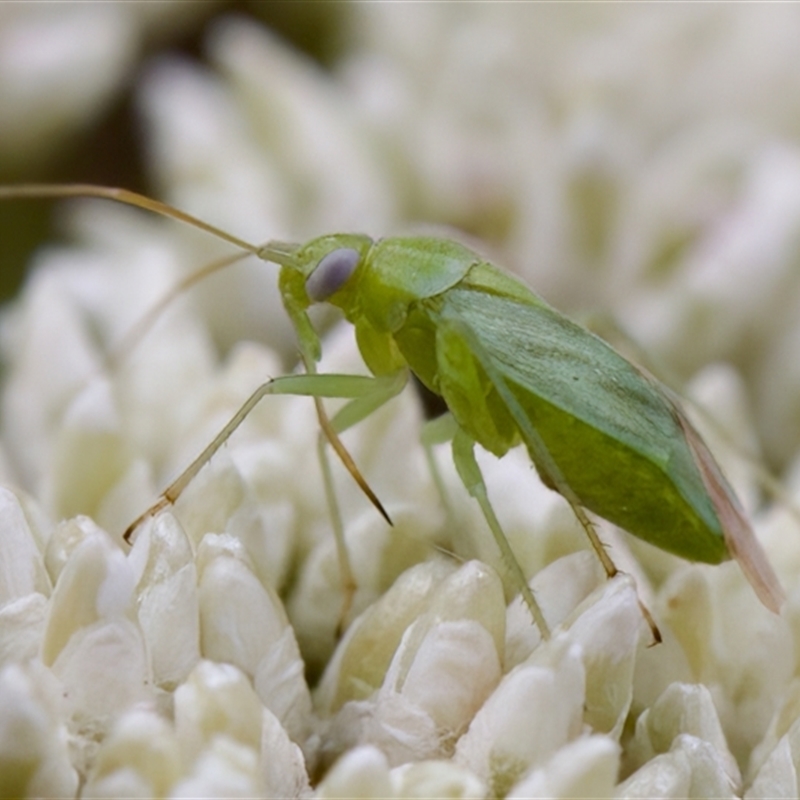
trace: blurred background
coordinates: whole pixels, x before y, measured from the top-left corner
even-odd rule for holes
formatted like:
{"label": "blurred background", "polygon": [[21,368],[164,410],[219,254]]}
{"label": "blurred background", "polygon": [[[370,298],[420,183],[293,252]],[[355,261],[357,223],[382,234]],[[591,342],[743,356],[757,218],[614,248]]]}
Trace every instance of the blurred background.
{"label": "blurred background", "polygon": [[[0,4],[0,182],[73,181],[123,186],[172,202],[254,242],[353,229],[379,236],[426,224],[477,239],[494,260],[520,273],[547,300],[572,315],[607,314],[682,382],[715,360],[733,364],[742,376],[770,464],[781,470],[791,465],[800,442],[800,63],[800,6],[769,4],[494,4],[490,3],[180,2]],[[42,243],[69,234],[49,203],[9,201],[0,210],[0,290],[5,299],[16,294],[31,256]]]}
{"label": "blurred background", "polygon": [[[32,182],[81,182],[120,186],[146,193],[154,191],[146,162],[146,129],[136,107],[136,82],[148,65],[162,53],[203,61],[205,32],[219,15],[234,14],[266,26],[325,67],[332,66],[342,47],[346,9],[344,3],[270,2],[216,2],[212,0],[167,2],[102,3],[28,4],[3,4],[0,8],[0,183]],[[51,204],[41,203],[5,207],[0,218],[0,297],[6,299],[18,289],[29,255],[51,230]]]}

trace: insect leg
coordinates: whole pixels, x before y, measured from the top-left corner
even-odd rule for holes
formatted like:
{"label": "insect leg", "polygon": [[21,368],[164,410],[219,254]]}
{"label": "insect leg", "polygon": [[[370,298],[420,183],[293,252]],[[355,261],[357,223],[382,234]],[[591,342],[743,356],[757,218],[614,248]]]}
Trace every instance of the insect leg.
{"label": "insect leg", "polygon": [[384,379],[363,376],[341,375],[311,375],[305,374],[280,377],[266,382],[256,389],[214,439],[186,469],[164,491],[157,502],[136,519],[125,532],[124,539],[128,541],[136,528],[147,518],[172,505],[198,473],[241,424],[261,399],[269,395],[301,395],[319,397],[355,398],[372,393],[375,389],[376,381],[380,382]]}
{"label": "insect leg", "polygon": [[[593,524],[578,498],[564,477],[541,436],[528,415],[498,369],[468,325],[459,320],[451,322],[467,340],[475,357],[484,369],[513,419],[533,461],[549,483],[565,498],[585,532],[609,579],[620,573],[618,569],[609,555]],[[649,610],[639,601],[641,612],[651,631],[655,643],[662,642],[662,636]]]}
{"label": "insect leg", "polygon": [[358,472],[351,457],[339,439],[338,434],[365,418],[400,392],[406,383],[407,374],[402,371],[393,376],[373,379],[373,391],[350,401],[330,420],[319,397],[314,397],[321,430],[318,439],[318,455],[322,472],[327,502],[332,522],[342,583],[343,601],[340,617],[340,629],[345,624],[357,587],[345,541],[341,514],[333,483],[333,478],[325,444],[330,443],[360,487],[391,525],[391,520],[379,500]]}
{"label": "insect leg", "polygon": [[[330,444],[343,464],[367,497],[390,525],[392,521],[380,501],[360,473],[354,461],[337,435],[364,419],[399,393],[405,385],[408,374],[402,370],[394,374],[375,378],[361,377],[371,383],[371,389],[358,396],[346,395],[353,398],[330,420],[321,401],[321,396],[340,397],[344,395],[318,395],[314,397],[318,419],[321,427],[320,438],[321,445],[325,442]],[[350,378],[355,378],[360,376],[343,376]],[[319,451],[324,456],[324,448]],[[322,377],[338,377],[336,376],[318,376]]]}
{"label": "insect leg", "polygon": [[449,413],[425,422],[422,432],[421,440],[429,470],[433,478],[434,483],[443,505],[448,523],[454,528],[456,518],[450,497],[435,459],[433,451],[434,445],[452,441],[457,430],[457,424],[453,416]]}
{"label": "insect leg", "polygon": [[[357,589],[357,585],[345,540],[344,526],[340,508],[334,485],[330,462],[326,448],[327,439],[321,433],[317,439],[318,458],[323,479],[326,501],[333,530],[339,568],[343,599],[337,627],[337,637],[343,632],[352,604]],[[323,419],[319,414],[326,415],[321,403],[317,402],[317,410],[318,418]]]}
{"label": "insect leg", "polygon": [[[331,424],[336,433],[342,433],[354,425],[366,418],[400,393],[407,383],[408,374],[404,369],[392,374],[376,378],[370,377],[361,377],[361,380],[370,381],[372,385],[370,390],[356,395],[347,395],[352,399],[332,417]],[[345,395],[336,395],[340,397]]]}
{"label": "insect leg", "polygon": [[525,575],[507,540],[489,500],[485,482],[474,455],[474,441],[459,427],[452,441],[453,457],[458,473],[468,492],[478,503],[497,544],[506,567],[511,572],[519,590],[528,606],[543,639],[550,639],[550,630],[542,611],[529,586]]}

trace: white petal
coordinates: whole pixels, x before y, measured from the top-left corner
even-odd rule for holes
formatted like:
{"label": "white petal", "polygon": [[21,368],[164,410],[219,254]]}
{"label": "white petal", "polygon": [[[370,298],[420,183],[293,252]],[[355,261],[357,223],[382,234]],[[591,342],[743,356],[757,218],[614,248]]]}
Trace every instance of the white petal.
{"label": "white petal", "polygon": [[[540,604],[546,619],[553,629],[561,624],[568,616],[604,579],[604,574],[598,560],[593,552],[583,550],[563,557],[553,562],[536,574],[529,583],[537,600]],[[506,671],[525,660],[541,641],[541,635],[532,620],[530,610],[519,595],[508,605],[506,653]]]}
{"label": "white petal", "polygon": [[262,585],[251,571],[241,544],[231,536],[210,536],[204,539],[198,554],[200,577],[199,589],[202,651],[205,657],[234,664],[254,678],[260,698],[289,728],[292,735],[302,742],[307,737],[311,704],[299,650],[282,605],[276,594]]}
{"label": "white petal", "polygon": [[219,735],[214,738],[193,763],[190,775],[177,783],[168,796],[175,799],[195,800],[200,797],[219,797],[248,799],[265,796],[264,782],[259,770],[257,754],[253,749],[227,736]]}
{"label": "white petal", "polygon": [[51,599],[51,608],[44,640],[42,646],[42,659],[47,664],[52,664],[71,636],[86,626],[106,620],[119,620],[130,608],[133,598],[134,576],[122,553],[104,532],[94,529],[86,535],[71,554],[60,574]]}
{"label": "white petal", "polygon": [[[484,564],[472,561],[448,575],[434,588],[425,579],[435,575],[434,570],[414,569],[395,588],[409,590],[411,603],[404,608],[400,598],[394,620],[391,611],[365,615],[366,625],[379,620],[395,621],[423,600],[423,612],[405,630],[388,667],[380,690],[365,702],[351,701],[343,705],[329,732],[327,750],[335,753],[357,741],[378,745],[392,765],[423,758],[445,757],[451,754],[454,743],[500,678],[505,609],[502,586],[496,573]],[[371,638],[355,634],[348,645],[368,647]],[[368,695],[368,685],[356,683],[351,690],[356,697]],[[381,644],[383,649],[398,634],[395,629]],[[381,659],[389,655],[387,648],[380,653]],[[376,658],[370,666],[374,669],[379,666]],[[339,669],[349,666],[343,658]],[[347,654],[347,659],[356,656],[354,651]],[[339,679],[345,681],[348,675],[340,674]],[[354,681],[360,672],[355,669]]]}
{"label": "white petal", "polygon": [[562,746],[577,736],[581,729],[584,697],[585,674],[578,647],[570,644],[564,635],[551,640],[536,651],[535,656],[548,663],[544,666],[521,664],[506,676],[475,717],[466,734],[459,740],[454,760],[474,772],[491,787],[492,793],[503,794],[531,767],[541,764]]}
{"label": "white petal", "polygon": [[533,771],[513,787],[507,796],[511,800],[522,800],[526,798],[581,798],[585,800],[607,798],[613,796],[620,759],[620,747],[615,741],[603,736],[591,736],[578,739],[566,745],[550,758],[547,763]]}
{"label": "white petal", "polygon": [[337,762],[317,788],[316,796],[321,800],[367,800],[371,798],[394,798],[387,761],[380,751],[373,747],[364,746],[352,750],[346,754]]}
{"label": "white petal", "polygon": [[740,785],[741,775],[736,762],[728,747],[710,691],[704,685],[671,684],[654,705],[643,712],[637,720],[635,737],[629,746],[629,757],[633,766],[644,763],[658,753],[666,753],[681,736],[690,735],[709,744],[715,751],[717,761],[725,771],[732,785]]}
{"label": "white petal", "polygon": [[192,551],[186,535],[171,515],[162,513],[146,531],[140,531],[129,560],[136,559],[140,550],[146,549],[146,563],[142,565],[143,573],[137,585],[138,619],[149,647],[154,679],[157,685],[169,688],[183,681],[200,658],[200,625],[197,574]]}
{"label": "white petal", "polygon": [[49,607],[49,600],[43,595],[34,593],[7,604],[0,611],[0,666],[15,662],[24,663],[38,656],[41,643],[44,633]]}
{"label": "white petal", "polygon": [[800,789],[798,781],[798,764],[800,760],[800,726],[795,722],[789,733],[781,738],[777,744],[760,767],[747,791],[743,796],[748,800],[757,800],[761,798],[793,798],[797,796]]}
{"label": "white petal", "polygon": [[0,720],[0,754],[4,790],[9,796],[24,797],[73,797],[77,791],[79,776],[71,762],[66,730],[60,717],[59,695],[61,688],[48,671],[34,662],[26,666],[10,665],[0,671],[0,706],[3,710]]}
{"label": "white petal", "polygon": [[[647,629],[644,623],[635,586],[631,578],[625,574],[605,582],[574,612],[571,624],[567,621],[569,639],[580,646],[586,675],[586,690],[584,720],[594,731],[607,733],[614,739],[621,735],[633,697],[633,676],[637,658],[637,650],[642,630]],[[649,629],[645,635],[652,636]]]}
{"label": "white petal", "polygon": [[108,737],[101,746],[82,794],[88,797],[141,796],[143,791],[154,797],[166,796],[182,772],[181,754],[176,736],[170,725],[161,717],[151,711],[134,710],[121,717]]}
{"label": "white petal", "polygon": [[262,725],[262,706],[245,675],[233,665],[201,661],[174,694],[174,708],[175,728],[185,756],[192,760],[218,737],[225,736],[256,750],[260,749]]}
{"label": "white petal", "polygon": [[124,475],[130,465],[130,454],[123,435],[116,405],[112,397],[110,384],[96,379],[77,395],[69,407],[55,436],[51,467],[48,477],[51,508],[57,516],[70,517],[80,513],[94,514],[105,496]]}
{"label": "white petal", "polygon": [[615,797],[622,799],[633,798],[670,798],[674,800],[701,800],[712,797],[734,800],[737,788],[726,773],[726,768],[711,744],[684,733],[676,739],[669,753],[656,756],[616,788]]}
{"label": "white petal", "polygon": [[391,772],[391,779],[394,789],[395,796],[402,798],[416,798],[423,800],[430,798],[450,798],[454,800],[480,800],[486,796],[486,788],[478,778],[467,770],[454,764],[450,761],[419,761],[396,767]]}
{"label": "white petal", "polygon": [[3,539],[3,557],[0,561],[0,610],[6,604],[33,593],[50,594],[50,582],[44,567],[44,560],[26,520],[24,513],[15,495],[4,487],[0,487],[0,529]]}
{"label": "white petal", "polygon": [[337,648],[315,692],[316,707],[323,716],[328,716],[338,711],[345,702],[367,698],[382,685],[388,668],[406,629],[425,609],[431,595],[456,568],[444,559],[417,564],[401,575],[393,585],[350,626]]}
{"label": "white petal", "polygon": [[261,766],[266,785],[266,792],[268,796],[288,799],[306,797],[311,794],[310,784],[303,752],[289,737],[285,729],[274,714],[265,708],[263,712],[261,742]]}

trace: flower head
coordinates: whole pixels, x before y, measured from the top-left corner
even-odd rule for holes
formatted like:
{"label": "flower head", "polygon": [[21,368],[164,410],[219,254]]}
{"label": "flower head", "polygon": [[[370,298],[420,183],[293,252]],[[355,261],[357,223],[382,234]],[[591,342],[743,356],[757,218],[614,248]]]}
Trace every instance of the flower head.
{"label": "flower head", "polygon": [[[395,523],[390,530],[343,469],[319,470],[319,423],[309,397],[268,396],[190,483],[171,509],[140,526],[130,548],[122,539],[127,525],[190,463],[260,384],[294,369],[296,343],[270,267],[246,262],[175,301],[131,350],[117,351],[132,325],[185,274],[229,251],[199,231],[93,201],[72,204],[63,221],[74,242],[42,249],[21,297],[3,313],[0,329],[3,362],[0,524],[0,783],[16,796],[530,797],[708,797],[798,793],[797,613],[800,540],[787,502],[764,503],[759,471],[740,452],[762,440],[773,463],[791,464],[798,450],[796,269],[800,174],[795,126],[797,10],[789,6],[549,6],[505,4],[357,4],[343,18],[351,45],[328,73],[253,23],[230,18],[217,22],[207,42],[209,67],[171,57],[150,65],[137,92],[150,135],[149,163],[168,201],[254,243],[268,238],[295,241],[350,229],[386,237],[421,221],[462,228],[564,310],[603,306],[656,358],[670,358],[681,378],[697,372],[685,394],[712,411],[694,419],[730,478],[788,592],[780,617],[761,607],[735,564],[693,566],[598,522],[598,531],[624,574],[607,581],[567,503],[538,480],[525,451],[477,455],[497,516],[554,635],[538,631],[444,445],[422,448],[423,415],[415,395],[404,392],[342,434],[343,441]],[[323,374],[366,374],[351,327],[320,315]],[[329,489],[337,501],[355,589],[342,581],[342,559],[332,534]],[[20,22],[0,34],[0,57],[33,79],[28,55],[8,45]],[[60,24],[108,23],[109,8],[60,10]],[[81,81],[95,50],[63,59],[62,82]],[[107,93],[115,75],[106,53],[106,74],[94,67],[93,95]],[[641,606],[651,610],[665,638],[654,648]]]}

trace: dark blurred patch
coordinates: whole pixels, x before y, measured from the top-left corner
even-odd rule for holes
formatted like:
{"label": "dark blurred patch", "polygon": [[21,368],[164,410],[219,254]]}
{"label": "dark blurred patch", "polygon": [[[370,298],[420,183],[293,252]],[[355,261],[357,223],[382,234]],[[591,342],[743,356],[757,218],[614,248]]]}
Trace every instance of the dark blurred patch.
{"label": "dark blurred patch", "polygon": [[423,413],[426,420],[430,420],[438,418],[447,412],[448,408],[443,398],[432,392],[423,384],[419,380],[412,372],[411,374],[412,383],[423,408]]}
{"label": "dark blurred patch", "polygon": [[345,44],[343,33],[344,29],[343,21],[349,4],[340,0],[251,0],[247,2],[230,3],[227,9],[233,8],[264,23],[283,38],[324,66],[329,67],[333,65],[341,54]]}
{"label": "dark blurred patch", "polygon": [[[0,183],[45,182],[61,183],[74,182],[119,186],[150,195],[153,189],[148,184],[143,157],[142,131],[134,111],[133,95],[138,71],[138,65],[102,117],[63,143],[47,162],[26,170],[0,169]],[[160,53],[176,53],[203,61],[205,32],[217,17],[233,13],[252,18],[265,25],[323,64],[331,64],[341,49],[341,22],[346,3],[296,0],[285,2],[239,0],[235,2],[197,4],[201,11],[179,29],[166,32],[155,31],[139,60],[139,65]],[[53,229],[53,201],[3,202],[0,208],[0,303],[17,293],[32,255],[38,244],[53,240],[59,233]]]}

